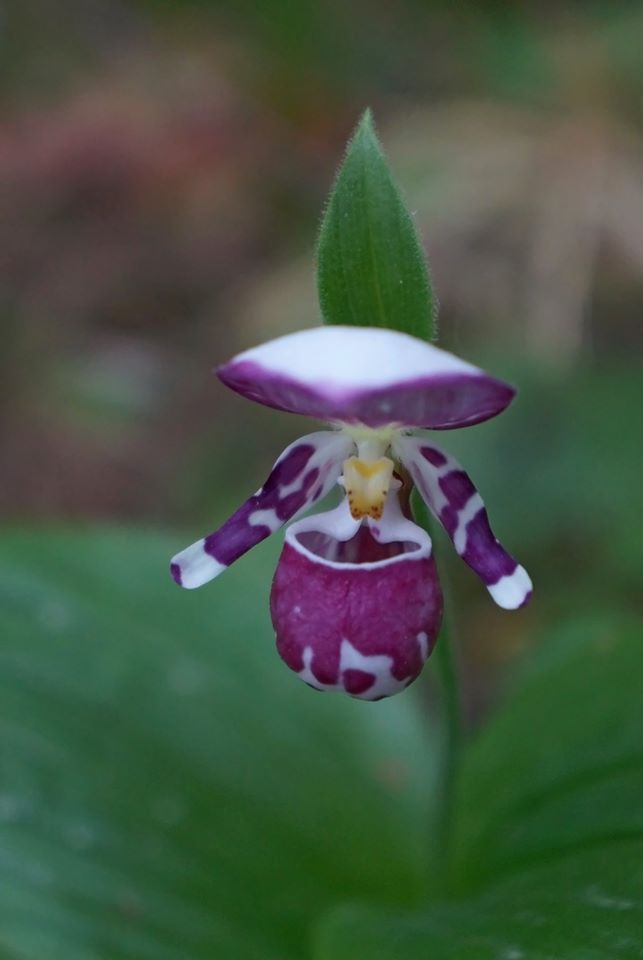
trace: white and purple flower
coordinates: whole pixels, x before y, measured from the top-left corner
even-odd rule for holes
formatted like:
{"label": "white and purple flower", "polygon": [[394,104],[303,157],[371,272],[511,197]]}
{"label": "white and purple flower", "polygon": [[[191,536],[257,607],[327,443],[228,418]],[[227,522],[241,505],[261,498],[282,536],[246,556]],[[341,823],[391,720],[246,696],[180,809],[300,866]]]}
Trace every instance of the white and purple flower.
{"label": "white and purple flower", "polygon": [[308,434],[290,445],[278,459],[265,483],[220,528],[173,557],[171,569],[175,582],[187,588],[197,588],[217,576],[243,554],[326,495],[338,482],[345,492],[338,507],[291,523],[272,584],[271,610],[280,656],[305,682],[319,690],[341,690],[361,699],[376,700],[405,689],[419,674],[436,640],[442,613],[442,597],[429,535],[411,519],[407,501],[411,482],[447,532],[461,558],[479,575],[497,604],[511,610],[527,603],[533,586],[525,570],[506,551],[492,533],[482,499],[464,469],[421,431],[450,429],[475,424],[499,414],[513,400],[514,388],[451,354],[405,334],[385,329],[327,326],[291,334],[242,353],[217,371],[219,378],[233,390],[263,405],[328,421],[333,429]]}

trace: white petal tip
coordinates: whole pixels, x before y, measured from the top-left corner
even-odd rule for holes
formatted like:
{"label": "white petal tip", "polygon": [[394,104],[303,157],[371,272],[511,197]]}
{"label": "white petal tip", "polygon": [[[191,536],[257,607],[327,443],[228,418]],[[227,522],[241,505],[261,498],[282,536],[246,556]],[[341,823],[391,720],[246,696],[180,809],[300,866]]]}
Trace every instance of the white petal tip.
{"label": "white petal tip", "polygon": [[171,575],[177,584],[187,589],[196,589],[215,578],[226,569],[226,565],[222,564],[207,553],[204,548],[205,540],[200,540],[173,557],[170,566]]}
{"label": "white petal tip", "polygon": [[532,592],[532,581],[524,568],[519,565],[513,573],[503,576],[494,584],[488,587],[489,592],[497,605],[504,609],[517,609],[527,604]]}

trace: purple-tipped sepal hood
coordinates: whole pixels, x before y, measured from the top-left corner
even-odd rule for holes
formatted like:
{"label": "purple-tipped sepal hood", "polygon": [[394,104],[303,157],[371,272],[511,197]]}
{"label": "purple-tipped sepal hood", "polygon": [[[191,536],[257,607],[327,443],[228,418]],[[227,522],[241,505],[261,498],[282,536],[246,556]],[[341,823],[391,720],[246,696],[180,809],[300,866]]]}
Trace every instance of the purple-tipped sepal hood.
{"label": "purple-tipped sepal hood", "polygon": [[495,416],[505,409],[516,393],[513,387],[454,355],[433,345],[397,331],[375,328],[334,326],[314,328],[287,335],[241,353],[215,372],[227,386],[251,400],[281,410],[344,424],[360,424],[375,428],[392,424],[444,430],[475,424]]}

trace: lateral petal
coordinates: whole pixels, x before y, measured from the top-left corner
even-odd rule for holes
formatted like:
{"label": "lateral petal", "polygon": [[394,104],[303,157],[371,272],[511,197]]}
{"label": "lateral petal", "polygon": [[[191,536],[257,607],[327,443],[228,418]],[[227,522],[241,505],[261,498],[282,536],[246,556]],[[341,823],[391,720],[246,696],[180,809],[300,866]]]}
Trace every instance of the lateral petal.
{"label": "lateral petal", "polygon": [[532,583],[527,573],[503,547],[492,532],[483,500],[468,475],[456,460],[424,438],[400,435],[394,439],[392,446],[393,452],[409,471],[423,499],[433,514],[440,522],[452,540],[458,554],[482,579],[495,602],[504,609],[515,609],[526,604],[531,597]]}
{"label": "lateral petal", "polygon": [[263,486],[252,496],[217,530],[178,553],[171,561],[171,574],[178,584],[189,589],[198,587],[213,579],[249,550],[274,532],[295,516],[329,492],[339,476],[343,460],[354,451],[354,442],[344,434],[328,431],[321,431],[304,436],[289,446],[280,456]]}

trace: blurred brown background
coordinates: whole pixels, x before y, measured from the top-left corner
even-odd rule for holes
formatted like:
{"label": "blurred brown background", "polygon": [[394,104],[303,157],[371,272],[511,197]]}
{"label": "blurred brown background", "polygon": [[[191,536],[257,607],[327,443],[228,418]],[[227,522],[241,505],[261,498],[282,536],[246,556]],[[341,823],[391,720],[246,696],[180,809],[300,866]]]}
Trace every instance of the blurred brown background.
{"label": "blurred brown background", "polygon": [[635,604],[640,576],[640,375],[634,354],[639,337],[643,254],[643,5],[639,3],[448,3],[317,0],[153,2],[17,0],[2,5],[0,169],[1,325],[0,511],[5,522],[95,520],[185,526],[191,539],[223,519],[235,500],[254,490],[282,447],[304,429],[294,418],[253,407],[225,391],[209,371],[239,348],[319,320],[314,283],[314,241],[322,206],[351,128],[365,105],[372,105],[389,159],[425,238],[440,302],[440,344],[521,384],[521,399],[499,422],[441,439],[464,460],[486,496],[499,533],[545,585],[537,607],[520,622],[500,618],[473,581],[456,569],[473,653],[482,635],[487,659],[519,647],[530,617],[542,620],[573,604]]}

